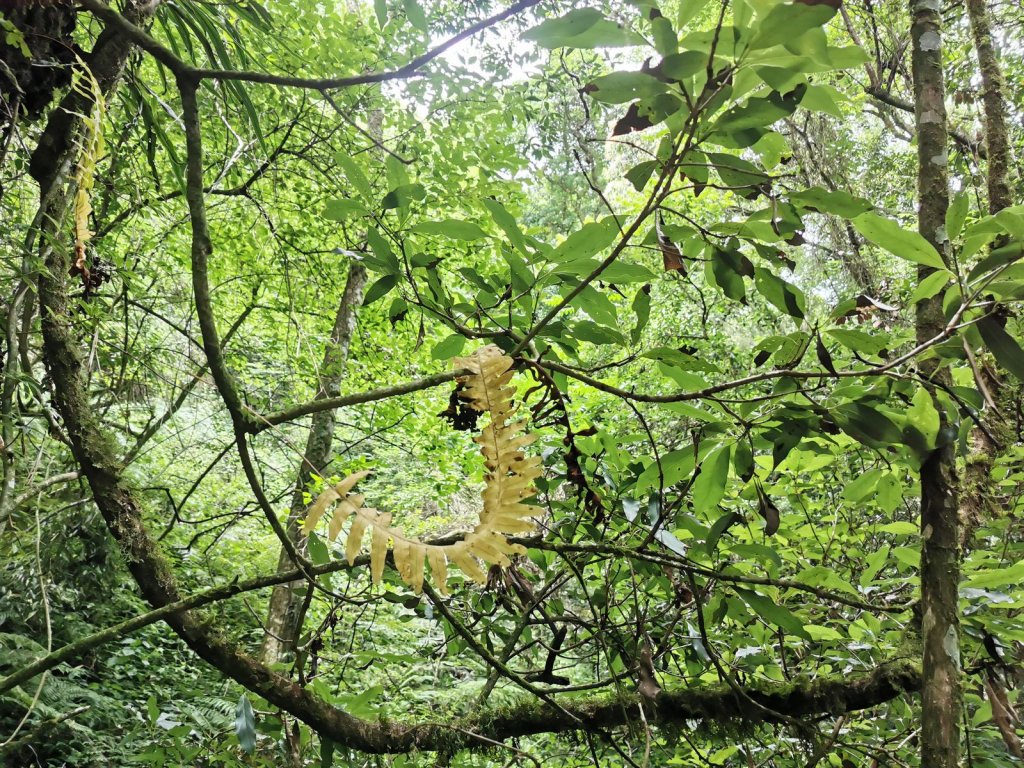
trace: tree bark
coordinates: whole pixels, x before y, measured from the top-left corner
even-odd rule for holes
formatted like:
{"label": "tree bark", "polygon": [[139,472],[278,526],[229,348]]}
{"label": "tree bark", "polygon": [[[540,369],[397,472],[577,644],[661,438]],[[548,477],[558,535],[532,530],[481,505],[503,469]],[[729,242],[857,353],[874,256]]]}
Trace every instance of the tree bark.
{"label": "tree bark", "polygon": [[[360,306],[367,277],[365,268],[356,262],[352,262],[336,315],[330,338],[325,347],[323,362],[319,377],[316,399],[338,397],[351,341],[356,325],[356,308]],[[286,528],[287,533],[300,553],[305,554],[305,537],[301,535],[298,522],[305,507],[304,494],[314,473],[321,474],[330,461],[336,418],[336,409],[316,412],[312,417],[303,458],[298,471]],[[298,581],[276,586],[271,594],[261,654],[264,663],[270,665],[280,662],[293,652],[301,630],[302,618],[301,604],[296,590],[306,582]],[[278,572],[290,570],[294,564],[283,547],[279,555]]]}
{"label": "tree bark", "polygon": [[[921,603],[923,656],[922,663],[922,695],[921,764],[930,768],[957,768],[959,762],[961,707],[958,596],[959,578],[959,516],[954,441],[946,439],[925,459],[920,470],[921,492]],[[949,244],[945,229],[945,217],[949,201],[946,139],[947,135],[942,50],[940,5],[936,0],[911,0],[911,25],[913,80],[918,150],[919,231],[948,262]],[[945,326],[941,295],[918,304],[916,322],[917,339],[922,342],[942,332]],[[951,375],[933,359],[921,362],[921,374],[932,384],[948,385]],[[920,266],[919,278],[924,279],[934,270]],[[941,415],[945,411],[936,403]]]}
{"label": "tree bark", "polygon": [[967,0],[966,4],[974,43],[978,58],[983,88],[983,102],[985,133],[985,143],[987,150],[987,184],[990,213],[994,214],[1013,204],[1009,183],[1009,171],[1011,164],[1011,151],[1008,137],[1004,96],[1005,82],[993,41],[986,0]]}

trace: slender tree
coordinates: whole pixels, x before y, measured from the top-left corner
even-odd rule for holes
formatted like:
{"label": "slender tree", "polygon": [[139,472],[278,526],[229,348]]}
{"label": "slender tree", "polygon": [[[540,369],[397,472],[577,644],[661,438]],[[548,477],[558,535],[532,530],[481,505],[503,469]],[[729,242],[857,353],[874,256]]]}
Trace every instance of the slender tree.
{"label": "slender tree", "polygon": [[[959,516],[953,440],[945,439],[929,454],[921,466],[921,604],[923,653],[921,763],[930,768],[955,768],[959,764],[961,705],[958,595],[959,581]],[[942,59],[941,17],[938,4],[930,0],[912,0],[911,9],[913,83],[918,149],[918,232],[948,261],[949,241],[944,227],[949,201],[945,92]],[[918,303],[916,323],[917,338],[920,344],[943,334],[946,324],[940,296]],[[934,385],[947,385],[950,373],[932,359],[920,362],[921,375]],[[935,270],[924,265],[918,269],[921,281]]]}

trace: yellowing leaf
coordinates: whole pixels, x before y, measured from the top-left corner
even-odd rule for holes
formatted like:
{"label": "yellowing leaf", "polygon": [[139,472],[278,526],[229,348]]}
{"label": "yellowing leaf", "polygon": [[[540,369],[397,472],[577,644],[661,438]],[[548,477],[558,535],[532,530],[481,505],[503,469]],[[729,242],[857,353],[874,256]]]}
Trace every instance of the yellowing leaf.
{"label": "yellowing leaf", "polygon": [[443,595],[448,595],[447,584],[447,559],[445,553],[445,548],[432,546],[426,548],[427,559],[429,563],[432,575],[439,592]]}
{"label": "yellowing leaf", "polygon": [[382,577],[385,564],[390,534],[389,527],[392,517],[391,513],[382,513],[372,522],[371,567],[371,581],[375,584],[379,583]]}
{"label": "yellowing leaf", "polygon": [[372,510],[362,510],[354,516],[346,542],[345,553],[348,561],[350,565],[354,565],[356,557],[360,550],[363,536],[370,520],[364,515]]}

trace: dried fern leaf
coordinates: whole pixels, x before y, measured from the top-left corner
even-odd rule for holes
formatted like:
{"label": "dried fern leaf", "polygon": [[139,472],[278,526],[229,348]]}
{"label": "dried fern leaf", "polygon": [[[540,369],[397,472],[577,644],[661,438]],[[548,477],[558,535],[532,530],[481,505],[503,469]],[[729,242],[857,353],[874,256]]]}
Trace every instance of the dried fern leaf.
{"label": "dried fern leaf", "polygon": [[486,584],[486,575],[474,558],[469,552],[469,545],[464,540],[446,548],[446,553],[450,561],[454,562],[468,577],[481,584]]}
{"label": "dried fern leaf", "polygon": [[365,531],[371,520],[366,515],[366,513],[375,513],[377,510],[368,510],[364,509],[358,511],[353,517],[349,532],[346,541],[345,552],[346,558],[350,565],[354,565],[357,556],[361,548],[362,541]]}
{"label": "dried fern leaf", "polygon": [[343,524],[350,515],[355,514],[362,504],[364,500],[363,495],[357,494],[350,494],[347,498],[341,500],[334,511],[329,525],[328,536],[329,541],[335,541],[340,533]]}
{"label": "dried fern leaf", "polygon": [[421,594],[424,577],[424,561],[426,550],[426,546],[417,541],[410,542],[410,550],[408,564],[408,578],[403,577],[412,588],[415,594]]}
{"label": "dried fern leaf", "polygon": [[448,595],[447,584],[447,560],[444,547],[428,546],[426,549],[427,560],[429,564],[433,580],[437,586],[438,591],[443,595]]}
{"label": "dried fern leaf", "polygon": [[337,501],[341,498],[333,488],[328,488],[320,494],[312,505],[307,510],[305,520],[301,530],[303,534],[309,534],[315,527],[326,511],[329,505]]}
{"label": "dried fern leaf", "polygon": [[391,513],[381,513],[376,519],[371,521],[372,527],[371,560],[371,580],[373,584],[379,583],[382,577],[385,565],[390,535],[389,527],[392,517]]}
{"label": "dried fern leaf", "polygon": [[454,364],[471,372],[461,379],[461,397],[470,408],[490,414],[490,421],[475,440],[481,446],[486,472],[479,523],[462,541],[446,546],[428,546],[391,528],[392,514],[362,507],[363,496],[349,492],[368,471],[356,472],[322,493],[308,510],[303,530],[308,534],[333,504],[337,505],[329,527],[328,538],[333,541],[339,534],[345,519],[352,519],[345,546],[346,559],[353,565],[360,550],[367,526],[372,528],[370,559],[372,581],[377,584],[382,578],[390,541],[396,569],[401,579],[418,593],[422,590],[425,564],[429,563],[432,576],[441,594],[447,594],[448,564],[454,564],[468,577],[484,585],[488,577],[480,562],[508,567],[511,556],[525,554],[526,548],[508,541],[507,535],[532,532],[541,509],[525,500],[537,495],[533,483],[542,473],[540,457],[526,455],[523,450],[537,438],[527,432],[525,421],[514,419],[518,408],[513,399],[516,390],[510,384],[514,375],[512,359],[495,346],[487,345],[468,357],[455,359]]}

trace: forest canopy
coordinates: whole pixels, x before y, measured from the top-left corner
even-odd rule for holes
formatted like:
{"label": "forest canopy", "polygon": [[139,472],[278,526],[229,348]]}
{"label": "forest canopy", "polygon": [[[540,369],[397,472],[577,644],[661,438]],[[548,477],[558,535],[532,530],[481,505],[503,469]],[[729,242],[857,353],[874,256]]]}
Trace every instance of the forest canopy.
{"label": "forest canopy", "polygon": [[16,766],[757,766],[814,768],[1004,766],[1024,762],[1019,688],[1024,679],[1022,328],[1017,301],[1024,299],[1024,183],[1017,166],[1024,139],[1024,17],[1015,3],[851,0],[334,0],[231,0],[0,0],[0,763]]}

